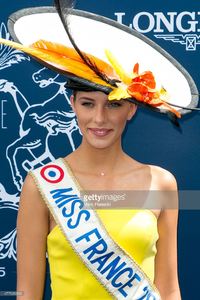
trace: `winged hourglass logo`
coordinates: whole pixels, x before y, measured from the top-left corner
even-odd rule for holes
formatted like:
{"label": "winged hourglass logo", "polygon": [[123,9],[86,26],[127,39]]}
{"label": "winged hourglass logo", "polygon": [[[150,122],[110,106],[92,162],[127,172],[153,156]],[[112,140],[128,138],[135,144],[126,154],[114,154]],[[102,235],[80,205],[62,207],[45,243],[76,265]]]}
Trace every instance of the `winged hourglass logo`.
{"label": "winged hourglass logo", "polygon": [[182,45],[185,45],[185,49],[188,51],[196,51],[197,45],[200,45],[200,35],[194,34],[160,34],[158,35],[153,35],[157,38],[163,39],[167,41],[170,41],[174,43],[178,43]]}

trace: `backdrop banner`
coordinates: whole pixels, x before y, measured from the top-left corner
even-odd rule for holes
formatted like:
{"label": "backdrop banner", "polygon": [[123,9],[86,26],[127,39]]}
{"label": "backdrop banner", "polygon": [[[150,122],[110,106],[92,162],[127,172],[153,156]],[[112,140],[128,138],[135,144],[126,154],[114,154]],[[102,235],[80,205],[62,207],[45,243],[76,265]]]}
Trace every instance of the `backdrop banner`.
{"label": "backdrop banner", "polygon": [[[76,118],[69,101],[70,91],[65,88],[66,78],[42,66],[24,53],[4,45],[0,44],[0,139],[1,143],[0,200],[0,299],[14,299],[21,291],[16,292],[16,220],[19,203],[20,192],[27,172],[68,154],[75,150],[80,143],[81,137]],[[196,112],[184,115],[180,121],[180,128],[176,128],[168,119],[152,111],[139,108],[136,115],[127,128],[123,137],[123,146],[125,151],[139,161],[160,166],[172,172],[176,177],[179,189],[180,207],[178,233],[178,259],[180,287],[183,300],[197,299],[199,294],[198,270],[200,266],[198,258],[200,245],[200,204],[199,200],[200,184],[199,174],[200,162],[200,113]],[[77,2],[76,8],[104,16],[129,26],[154,41],[178,61],[190,74],[200,91],[200,13],[199,4],[197,0],[169,1],[164,4],[154,0],[150,2],[146,0],[142,1],[119,0],[101,1],[81,0]],[[1,0],[0,7],[0,38],[12,39],[8,30],[7,20],[11,14],[21,9],[39,6],[51,6],[53,1],[47,0],[38,1],[34,0],[7,1]],[[44,300],[49,300],[51,295],[48,263]]]}

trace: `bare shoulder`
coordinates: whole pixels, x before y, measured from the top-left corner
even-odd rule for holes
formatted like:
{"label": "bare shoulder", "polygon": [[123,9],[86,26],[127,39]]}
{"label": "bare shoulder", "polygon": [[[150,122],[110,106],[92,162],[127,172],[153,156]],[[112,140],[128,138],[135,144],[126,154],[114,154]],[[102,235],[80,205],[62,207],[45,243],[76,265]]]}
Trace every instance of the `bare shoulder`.
{"label": "bare shoulder", "polygon": [[23,185],[22,190],[20,197],[20,204],[19,211],[32,211],[32,213],[37,212],[37,214],[41,213],[44,215],[48,216],[48,209],[42,198],[40,193],[34,180],[31,174],[29,173],[26,177]]}
{"label": "bare shoulder", "polygon": [[25,179],[23,184],[22,191],[23,192],[27,190],[30,192],[37,192],[37,187],[34,180],[32,175],[30,174],[32,173],[28,173]]}
{"label": "bare shoulder", "polygon": [[149,166],[149,167],[151,171],[151,189],[153,192],[154,200],[158,208],[159,207],[162,211],[162,212],[166,211],[170,212],[166,214],[172,215],[170,211],[174,211],[175,212],[178,208],[178,195],[176,178],[175,177],[172,173],[165,169],[158,166],[150,165]]}
{"label": "bare shoulder", "polygon": [[[20,199],[24,198],[24,195],[28,202],[29,201],[31,201],[32,197],[36,200],[34,201],[41,200],[41,196],[34,179],[32,175],[29,173],[28,173],[24,181],[21,193],[21,195]],[[28,197],[25,196],[30,196]]]}
{"label": "bare shoulder", "polygon": [[176,191],[177,189],[177,182],[175,176],[169,171],[165,169],[158,166],[153,165],[149,165],[152,177],[152,189],[157,190],[163,190],[168,191],[166,190],[172,191]]}

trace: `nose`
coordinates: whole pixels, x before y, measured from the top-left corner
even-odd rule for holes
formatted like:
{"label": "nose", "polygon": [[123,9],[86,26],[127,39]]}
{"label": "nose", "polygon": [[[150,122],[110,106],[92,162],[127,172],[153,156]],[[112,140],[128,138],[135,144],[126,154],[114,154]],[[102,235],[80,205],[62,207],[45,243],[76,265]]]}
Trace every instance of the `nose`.
{"label": "nose", "polygon": [[99,126],[100,126],[105,123],[107,117],[105,107],[99,105],[99,107],[97,104],[94,114],[94,122]]}

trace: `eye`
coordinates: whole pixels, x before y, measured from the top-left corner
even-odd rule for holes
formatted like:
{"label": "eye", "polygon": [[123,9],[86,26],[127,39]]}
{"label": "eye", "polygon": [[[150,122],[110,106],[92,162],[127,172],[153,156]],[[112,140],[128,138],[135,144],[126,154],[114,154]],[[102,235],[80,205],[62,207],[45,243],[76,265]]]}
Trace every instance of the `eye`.
{"label": "eye", "polygon": [[122,106],[122,103],[118,101],[110,101],[107,103],[107,107],[112,108],[117,108]]}
{"label": "eye", "polygon": [[88,101],[84,101],[80,104],[83,106],[88,107],[93,107],[94,106],[93,102]]}

